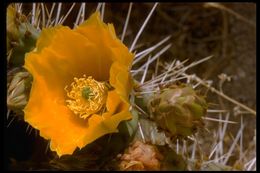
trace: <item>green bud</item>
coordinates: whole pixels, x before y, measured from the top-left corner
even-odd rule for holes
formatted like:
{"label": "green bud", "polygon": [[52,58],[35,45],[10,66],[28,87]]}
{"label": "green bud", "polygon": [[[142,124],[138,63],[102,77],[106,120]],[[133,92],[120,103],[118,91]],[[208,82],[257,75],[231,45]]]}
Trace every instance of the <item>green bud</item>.
{"label": "green bud", "polygon": [[148,108],[150,111],[152,119],[157,123],[159,127],[167,131],[170,136],[177,137],[186,137],[194,133],[198,127],[203,125],[202,118],[206,113],[207,107],[207,103],[203,97],[198,95],[192,87],[184,85],[185,86],[178,86],[174,85],[163,91],[162,93],[158,94],[151,98],[148,104]]}

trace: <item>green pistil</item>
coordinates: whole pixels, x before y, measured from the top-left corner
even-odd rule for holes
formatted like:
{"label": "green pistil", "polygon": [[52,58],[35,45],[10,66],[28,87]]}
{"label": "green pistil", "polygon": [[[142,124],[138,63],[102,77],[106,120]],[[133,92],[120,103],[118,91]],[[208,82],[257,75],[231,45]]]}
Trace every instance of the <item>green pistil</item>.
{"label": "green pistil", "polygon": [[82,91],[82,97],[88,100],[92,95],[93,97],[93,94],[90,87],[84,87]]}

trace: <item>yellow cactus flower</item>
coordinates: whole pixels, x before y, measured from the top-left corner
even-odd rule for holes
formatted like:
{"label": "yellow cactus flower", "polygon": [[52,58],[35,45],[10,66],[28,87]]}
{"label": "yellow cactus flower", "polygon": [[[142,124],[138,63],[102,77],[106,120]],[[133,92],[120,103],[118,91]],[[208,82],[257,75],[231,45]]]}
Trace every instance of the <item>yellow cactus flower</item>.
{"label": "yellow cactus flower", "polygon": [[72,154],[77,147],[81,148],[92,142],[105,134],[117,132],[118,124],[122,121],[131,119],[129,97],[132,87],[132,80],[129,71],[134,56],[128,49],[116,36],[114,28],[112,24],[105,24],[100,19],[100,14],[96,12],[90,18],[73,30],[68,27],[62,26],[57,26],[50,28],[43,29],[37,41],[35,50],[26,54],[25,63],[24,67],[33,75],[33,81],[28,103],[24,109],[24,118],[30,125],[39,130],[41,136],[50,141],[50,147],[52,151],[56,151],[59,156],[67,154]]}

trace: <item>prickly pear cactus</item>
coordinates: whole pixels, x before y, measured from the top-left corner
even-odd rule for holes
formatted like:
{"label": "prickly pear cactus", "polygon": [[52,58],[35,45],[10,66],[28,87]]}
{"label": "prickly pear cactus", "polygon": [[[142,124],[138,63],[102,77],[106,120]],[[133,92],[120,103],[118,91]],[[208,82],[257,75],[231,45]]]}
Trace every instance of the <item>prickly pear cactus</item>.
{"label": "prickly pear cactus", "polygon": [[151,118],[157,123],[159,127],[166,131],[171,137],[175,137],[177,138],[182,137],[186,137],[194,133],[198,127],[203,125],[202,118],[206,113],[207,108],[207,104],[204,98],[198,95],[192,87],[187,85],[179,86],[174,85],[168,88],[161,93],[151,98],[148,104],[148,108],[151,114]]}
{"label": "prickly pear cactus", "polygon": [[21,14],[15,10],[12,5],[9,5],[7,9],[7,39],[7,50],[8,64],[15,67],[19,66],[24,64],[24,59],[25,53],[30,51],[34,49],[36,42],[37,39],[39,35],[39,31],[34,27],[32,26],[25,16]]}

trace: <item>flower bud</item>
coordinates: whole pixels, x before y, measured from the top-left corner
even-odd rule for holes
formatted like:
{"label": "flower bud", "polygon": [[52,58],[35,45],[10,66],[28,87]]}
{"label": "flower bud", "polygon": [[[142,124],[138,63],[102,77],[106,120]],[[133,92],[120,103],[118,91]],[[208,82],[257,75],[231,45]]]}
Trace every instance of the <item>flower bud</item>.
{"label": "flower bud", "polygon": [[188,86],[178,86],[174,85],[165,90],[161,93],[155,96],[150,100],[148,104],[148,108],[151,112],[152,118],[157,123],[159,127],[167,131],[170,136],[179,137],[186,137],[192,134],[196,131],[197,127],[201,126],[203,124],[202,120],[202,116],[206,114],[207,107],[207,103],[203,97],[198,95],[192,87]]}
{"label": "flower bud", "polygon": [[22,109],[24,108],[27,103],[31,85],[32,79],[31,74],[30,76],[29,72],[19,72],[15,74],[8,87],[7,96],[7,105],[9,109],[14,111],[17,113],[22,113]]}

